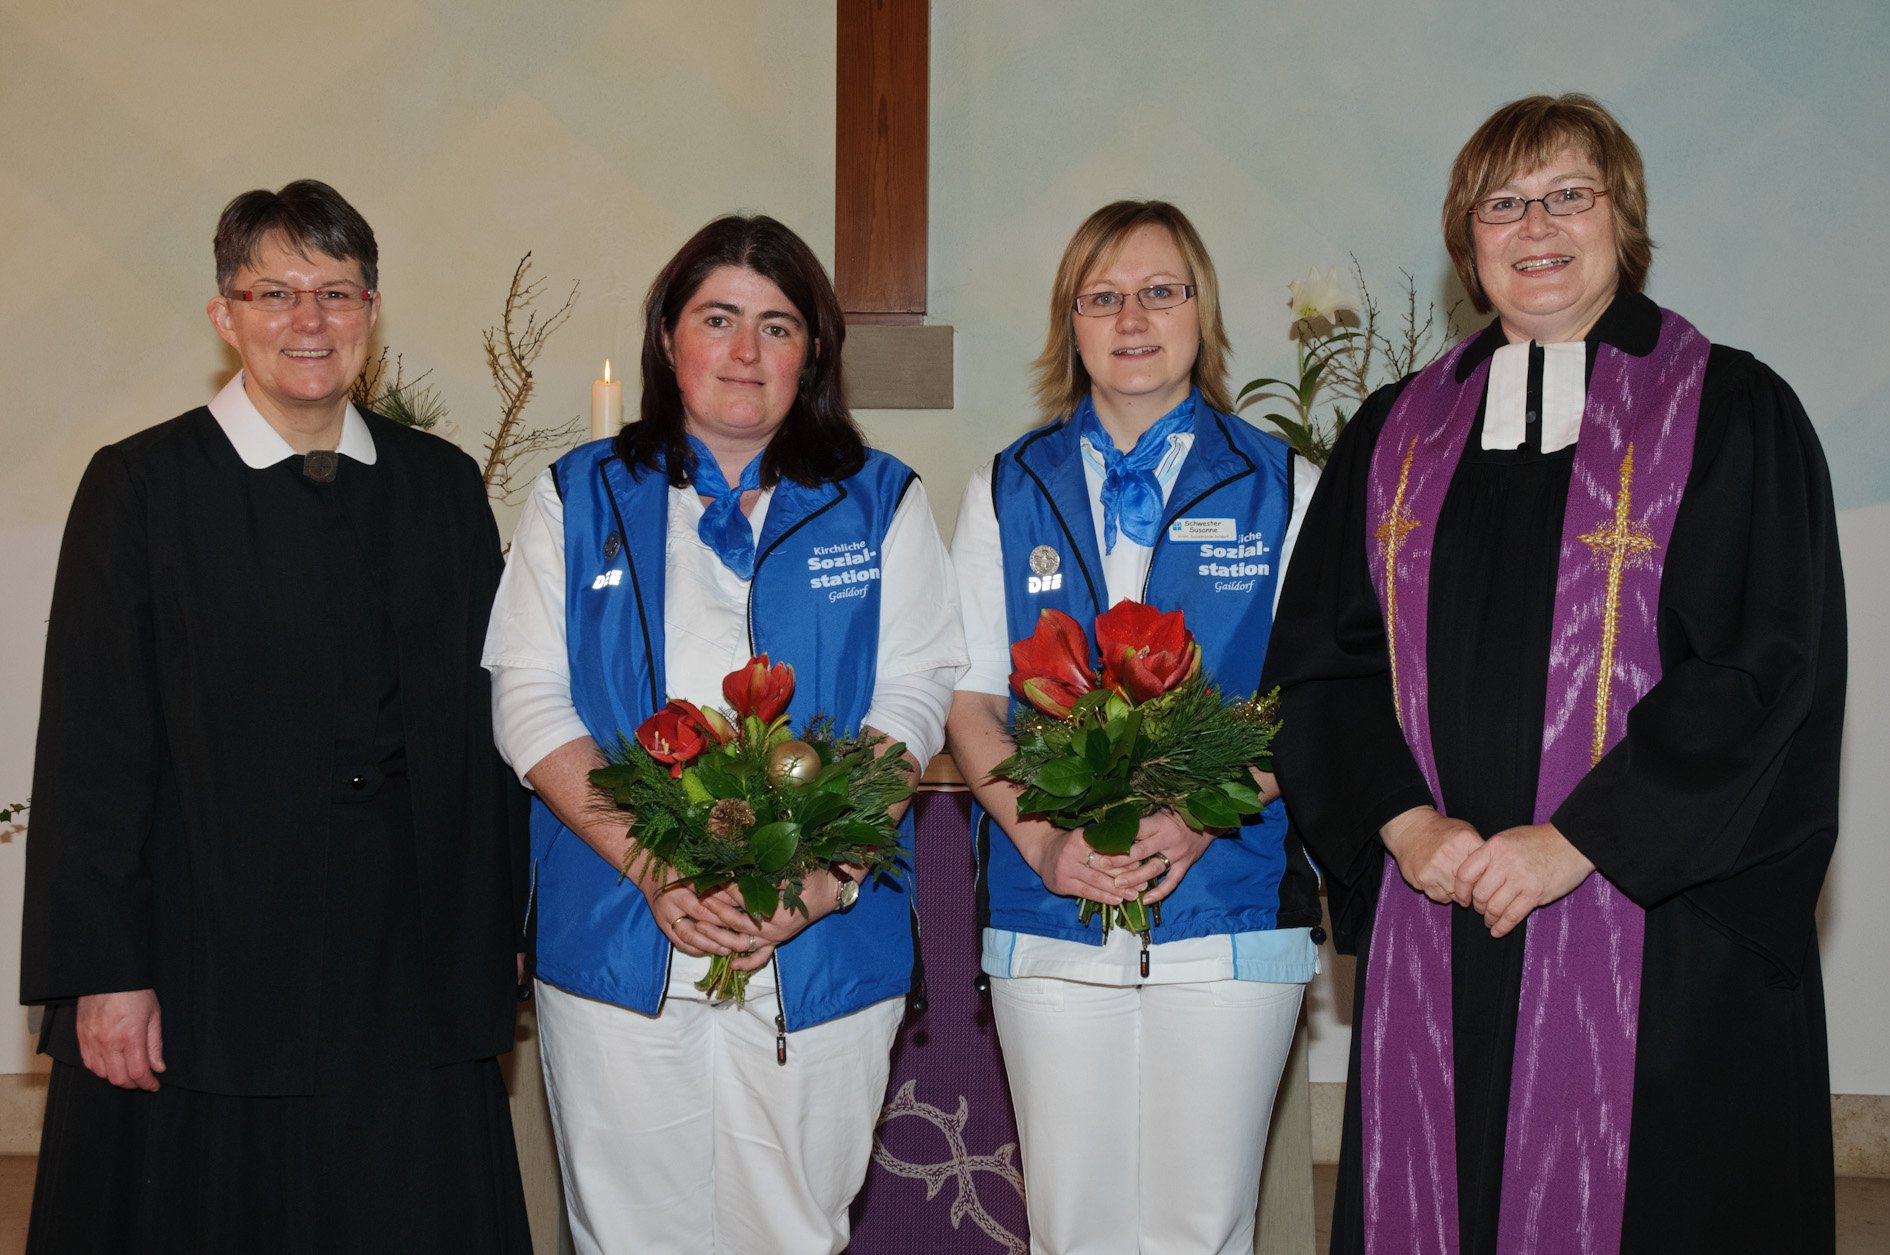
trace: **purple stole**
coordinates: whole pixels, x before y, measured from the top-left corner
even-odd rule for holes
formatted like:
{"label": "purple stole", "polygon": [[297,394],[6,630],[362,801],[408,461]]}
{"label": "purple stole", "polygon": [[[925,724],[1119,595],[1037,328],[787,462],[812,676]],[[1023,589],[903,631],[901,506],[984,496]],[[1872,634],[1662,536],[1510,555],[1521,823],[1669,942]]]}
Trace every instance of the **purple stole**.
{"label": "purple stole", "polygon": [[[1690,470],[1708,342],[1692,325],[1665,309],[1657,346],[1643,359],[1602,344],[1588,389],[1562,527],[1535,823],[1544,821],[1625,730],[1627,713],[1660,676],[1655,616],[1666,546]],[[1643,911],[1598,874],[1528,919],[1502,1187],[1498,1247],[1504,1254],[1619,1250],[1629,1142],[1644,922]],[[1372,1255],[1457,1255],[1458,1243],[1450,936],[1453,905],[1433,903],[1407,884],[1387,853],[1370,947],[1360,1064],[1366,1250]],[[1369,484],[1369,560],[1386,627],[1398,719],[1415,758],[1444,814],[1428,718],[1428,580],[1439,513],[1486,387],[1487,361],[1460,385],[1455,373],[1468,339],[1413,379],[1393,408],[1374,451]]]}

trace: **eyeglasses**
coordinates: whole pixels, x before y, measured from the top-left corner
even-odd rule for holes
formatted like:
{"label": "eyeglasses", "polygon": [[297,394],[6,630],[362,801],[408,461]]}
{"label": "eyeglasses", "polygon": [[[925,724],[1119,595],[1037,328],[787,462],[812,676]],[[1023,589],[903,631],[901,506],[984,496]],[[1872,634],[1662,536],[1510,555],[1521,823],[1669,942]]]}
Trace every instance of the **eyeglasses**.
{"label": "eyeglasses", "polygon": [[374,289],[353,290],[344,288],[298,289],[271,288],[233,291],[227,294],[230,299],[244,301],[260,312],[275,313],[286,312],[293,309],[302,295],[311,295],[317,307],[326,312],[346,315],[360,312],[378,295]]}
{"label": "eyeglasses", "polygon": [[1476,202],[1466,214],[1474,214],[1479,221],[1488,225],[1499,225],[1517,222],[1525,218],[1529,204],[1540,203],[1550,216],[1570,216],[1586,212],[1594,207],[1597,199],[1607,195],[1606,191],[1585,187],[1569,187],[1555,190],[1539,198],[1524,198],[1513,196],[1498,196]]}
{"label": "eyeglasses", "polygon": [[[1144,310],[1163,310],[1179,306],[1196,295],[1196,284],[1157,284],[1135,291],[1133,295]],[[1073,310],[1080,315],[1090,317],[1109,317],[1119,314],[1126,306],[1130,294],[1116,291],[1099,291],[1076,296]]]}

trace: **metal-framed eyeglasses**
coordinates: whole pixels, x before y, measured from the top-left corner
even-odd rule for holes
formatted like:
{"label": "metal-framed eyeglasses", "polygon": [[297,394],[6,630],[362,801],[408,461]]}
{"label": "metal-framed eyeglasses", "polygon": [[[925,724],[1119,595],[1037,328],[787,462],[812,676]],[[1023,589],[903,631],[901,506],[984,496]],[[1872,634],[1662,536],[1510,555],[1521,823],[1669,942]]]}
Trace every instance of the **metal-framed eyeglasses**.
{"label": "metal-framed eyeglasses", "polygon": [[319,309],[336,314],[351,314],[361,312],[377,295],[376,290],[339,287],[314,289],[294,289],[274,288],[235,290],[226,294],[230,299],[243,301],[259,312],[272,313],[286,312],[293,309],[302,295],[310,295]]}
{"label": "metal-framed eyeglasses", "polygon": [[1195,296],[1197,289],[1195,284],[1153,284],[1131,293],[1115,291],[1099,291],[1078,295],[1073,302],[1074,312],[1081,316],[1101,318],[1115,316],[1126,307],[1131,294],[1144,310],[1165,310],[1179,306]]}
{"label": "metal-framed eyeglasses", "polygon": [[1597,199],[1607,195],[1607,191],[1586,187],[1569,187],[1554,190],[1541,197],[1496,196],[1477,201],[1465,214],[1474,214],[1477,220],[1487,225],[1503,225],[1521,221],[1526,215],[1529,204],[1542,204],[1546,213],[1552,216],[1570,216],[1586,212],[1594,207]]}

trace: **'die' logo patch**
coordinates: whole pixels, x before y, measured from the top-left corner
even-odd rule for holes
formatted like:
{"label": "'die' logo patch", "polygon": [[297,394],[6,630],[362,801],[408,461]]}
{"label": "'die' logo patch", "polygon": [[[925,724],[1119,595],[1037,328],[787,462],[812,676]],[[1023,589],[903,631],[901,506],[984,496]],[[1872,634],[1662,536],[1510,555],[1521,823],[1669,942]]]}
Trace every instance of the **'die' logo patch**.
{"label": "'die' logo patch", "polygon": [[1027,580],[1028,594],[1035,595],[1062,588],[1063,575],[1060,571],[1060,556],[1055,549],[1047,545],[1039,545],[1032,550],[1028,559],[1032,573]]}
{"label": "'die' logo patch", "polygon": [[611,569],[596,576],[591,587],[593,591],[621,585],[623,573],[621,569]]}
{"label": "'die' logo patch", "polygon": [[863,539],[831,545],[815,547],[806,561],[810,589],[829,589],[827,600],[831,603],[866,596],[872,582],[880,580],[881,571],[876,554]]}

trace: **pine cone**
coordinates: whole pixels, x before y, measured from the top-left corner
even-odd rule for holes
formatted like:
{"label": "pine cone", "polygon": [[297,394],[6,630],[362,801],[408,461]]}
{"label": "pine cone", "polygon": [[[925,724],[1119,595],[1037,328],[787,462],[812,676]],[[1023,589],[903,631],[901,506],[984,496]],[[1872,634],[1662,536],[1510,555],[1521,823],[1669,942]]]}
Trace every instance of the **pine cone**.
{"label": "pine cone", "polygon": [[710,836],[723,843],[734,844],[753,826],[756,817],[752,809],[745,800],[738,798],[725,798],[716,802],[707,819],[706,826]]}

